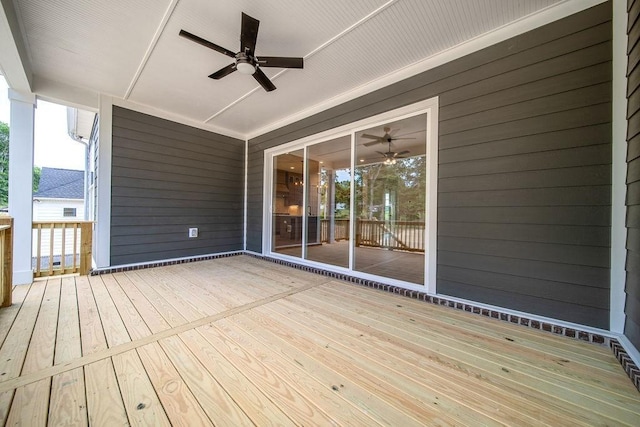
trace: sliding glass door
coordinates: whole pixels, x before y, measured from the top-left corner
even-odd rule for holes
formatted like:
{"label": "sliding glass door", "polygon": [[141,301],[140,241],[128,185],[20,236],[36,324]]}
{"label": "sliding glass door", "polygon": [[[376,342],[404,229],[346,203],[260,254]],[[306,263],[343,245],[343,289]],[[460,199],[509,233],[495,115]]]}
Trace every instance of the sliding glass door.
{"label": "sliding glass door", "polygon": [[[303,143],[286,152],[274,153],[271,157],[271,218],[269,247],[271,252],[333,266],[365,275],[392,279],[413,284],[425,285],[425,251],[435,252],[435,240],[429,240],[429,227],[435,228],[435,195],[429,192],[429,184],[434,182],[434,168],[429,166],[428,161],[435,160],[436,148],[428,150],[428,113],[424,113],[375,123],[329,138]],[[429,261],[430,265],[435,265],[435,254]],[[431,206],[431,216],[427,216],[427,209]]]}
{"label": "sliding glass door", "polygon": [[315,144],[307,147],[307,155],[309,183],[308,192],[307,238],[306,259],[347,268],[349,267],[350,215],[350,187],[351,177],[350,170],[351,136],[346,136]]}
{"label": "sliding glass door", "polygon": [[303,149],[290,152],[279,155],[273,157],[272,178],[273,185],[272,198],[271,251],[297,257],[302,257],[303,226],[304,202],[304,164]]}
{"label": "sliding glass door", "polygon": [[421,115],[364,130],[356,134],[356,154],[358,161],[355,171],[355,230],[354,270],[362,272],[420,284],[424,283],[426,169],[426,115]]}

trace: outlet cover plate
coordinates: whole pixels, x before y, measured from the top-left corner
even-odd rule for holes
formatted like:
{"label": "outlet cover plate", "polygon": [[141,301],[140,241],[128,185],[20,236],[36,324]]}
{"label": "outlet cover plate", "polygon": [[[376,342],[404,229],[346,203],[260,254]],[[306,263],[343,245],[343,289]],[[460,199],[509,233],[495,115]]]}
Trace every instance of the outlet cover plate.
{"label": "outlet cover plate", "polygon": [[188,235],[189,238],[194,238],[198,237],[198,228],[189,228]]}

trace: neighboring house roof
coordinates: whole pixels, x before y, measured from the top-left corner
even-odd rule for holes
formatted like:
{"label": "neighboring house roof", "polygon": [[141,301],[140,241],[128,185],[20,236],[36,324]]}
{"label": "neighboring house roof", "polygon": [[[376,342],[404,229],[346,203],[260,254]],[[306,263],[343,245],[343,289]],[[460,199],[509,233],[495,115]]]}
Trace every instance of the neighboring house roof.
{"label": "neighboring house roof", "polygon": [[38,190],[33,196],[35,198],[52,198],[75,199],[84,199],[84,171],[43,167],[41,171],[41,175]]}

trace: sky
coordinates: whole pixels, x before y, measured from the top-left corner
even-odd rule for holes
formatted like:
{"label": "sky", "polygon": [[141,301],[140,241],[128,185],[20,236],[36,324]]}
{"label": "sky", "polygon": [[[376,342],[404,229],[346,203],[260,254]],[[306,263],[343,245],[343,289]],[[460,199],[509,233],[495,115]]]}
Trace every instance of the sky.
{"label": "sky", "polygon": [[[73,140],[68,136],[67,127],[66,107],[60,105],[38,100],[35,116],[34,143],[34,166],[69,169],[83,170],[85,150],[84,145]],[[4,77],[0,75],[0,120],[10,125],[10,102],[8,98],[7,85]]]}

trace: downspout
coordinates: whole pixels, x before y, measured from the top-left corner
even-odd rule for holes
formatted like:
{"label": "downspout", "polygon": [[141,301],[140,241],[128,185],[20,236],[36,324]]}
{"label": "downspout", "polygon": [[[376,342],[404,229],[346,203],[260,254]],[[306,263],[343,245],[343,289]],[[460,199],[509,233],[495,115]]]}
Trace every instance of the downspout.
{"label": "downspout", "polygon": [[89,185],[89,139],[78,134],[78,110],[75,108],[67,107],[67,118],[68,134],[71,139],[84,145],[85,146],[84,161],[85,162],[84,169],[84,220],[88,220],[89,211],[86,205],[87,205]]}

